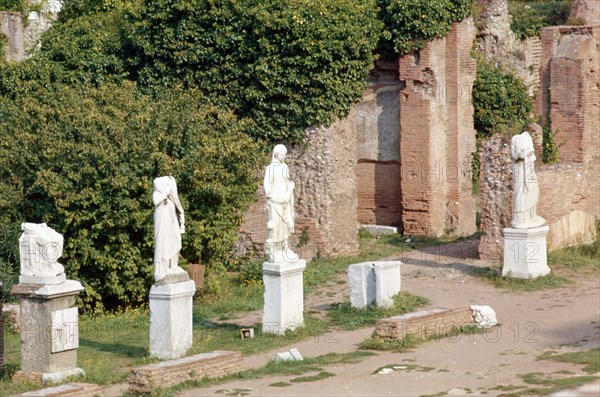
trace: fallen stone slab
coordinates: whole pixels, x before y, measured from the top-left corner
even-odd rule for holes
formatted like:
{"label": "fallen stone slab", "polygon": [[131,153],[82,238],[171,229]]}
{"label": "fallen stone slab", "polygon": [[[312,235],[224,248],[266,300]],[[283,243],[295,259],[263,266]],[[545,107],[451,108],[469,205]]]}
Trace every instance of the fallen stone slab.
{"label": "fallen stone slab", "polygon": [[92,397],[97,396],[101,397],[104,396],[102,387],[96,384],[82,383],[70,383],[61,385],[23,393],[12,397],[80,397]]}
{"label": "fallen stone slab", "polygon": [[468,307],[462,308],[435,308],[416,312],[379,320],[376,322],[375,337],[385,339],[404,339],[409,335],[413,335],[424,339],[433,336],[442,336],[453,329],[458,327],[474,325],[472,310]]}
{"label": "fallen stone slab", "polygon": [[148,392],[157,387],[170,387],[191,380],[199,380],[205,378],[219,378],[234,373],[243,371],[243,360],[241,352],[233,351],[215,351],[213,352],[194,355],[147,365],[137,368],[131,369],[131,374],[128,379],[129,391],[134,392]]}
{"label": "fallen stone slab", "polygon": [[361,224],[360,226],[359,224],[359,229],[364,229],[372,235],[375,236],[380,235],[395,234],[399,232],[399,228],[397,227],[377,225],[371,225]]}

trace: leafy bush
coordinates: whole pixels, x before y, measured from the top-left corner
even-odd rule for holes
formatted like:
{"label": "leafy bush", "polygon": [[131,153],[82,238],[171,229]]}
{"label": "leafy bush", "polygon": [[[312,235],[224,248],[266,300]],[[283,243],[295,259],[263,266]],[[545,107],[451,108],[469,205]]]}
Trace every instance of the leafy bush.
{"label": "leafy bush", "polygon": [[0,220],[7,225],[18,225],[21,221],[46,222],[66,237],[63,261],[69,277],[81,280],[86,288],[82,298],[88,309],[140,303],[146,299],[148,286],[152,283],[153,229],[151,196],[153,178],[162,175],[172,175],[177,179],[181,200],[187,215],[182,256],[191,262],[205,262],[213,273],[225,266],[244,211],[253,197],[256,185],[253,169],[258,146],[244,134],[243,127],[234,116],[211,108],[198,108],[195,93],[167,92],[157,98],[140,95],[133,83],[126,82],[120,85],[109,83],[100,87],[55,85],[53,90],[39,91],[0,104]]}
{"label": "leafy bush", "polygon": [[473,0],[376,0],[380,10],[380,17],[385,25],[384,40],[382,44],[384,49],[391,49],[401,55],[423,48],[426,42],[446,35],[453,22],[460,21],[470,15],[472,6]]}
{"label": "leafy bush", "polygon": [[131,41],[138,51],[137,61],[138,79],[141,85],[156,87],[174,84],[199,88],[207,99],[218,106],[232,109],[240,116],[250,118],[255,124],[251,131],[253,136],[273,140],[303,138],[305,127],[332,122],[335,118],[345,116],[353,104],[362,96],[365,78],[372,67],[375,49],[382,25],[378,19],[375,0],[215,0],[145,0],[139,10],[129,13],[135,26]]}
{"label": "leafy bush", "polygon": [[541,28],[548,26],[553,26],[566,24],[569,18],[572,0],[514,0],[509,3],[509,11],[513,18],[511,24],[511,29],[519,39],[525,39],[531,37],[539,36]]}
{"label": "leafy bush", "polygon": [[25,13],[26,5],[23,0],[0,0],[0,11],[9,11]]}
{"label": "leafy bush", "polygon": [[504,71],[499,67],[488,64],[479,60],[477,68],[477,76],[473,88],[474,124],[479,137],[488,137],[496,133],[503,132],[513,134],[522,131],[530,122],[530,114],[532,107],[531,100],[527,93],[527,89],[524,83],[512,74]]}

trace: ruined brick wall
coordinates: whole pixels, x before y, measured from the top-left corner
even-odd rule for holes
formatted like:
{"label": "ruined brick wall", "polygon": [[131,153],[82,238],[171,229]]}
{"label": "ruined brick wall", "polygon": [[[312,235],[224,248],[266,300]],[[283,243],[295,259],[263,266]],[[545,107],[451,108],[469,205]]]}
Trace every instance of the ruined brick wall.
{"label": "ruined brick wall", "polygon": [[4,43],[4,50],[5,56],[8,61],[20,61],[25,59],[23,28],[23,23],[21,13],[0,11],[0,35],[4,35],[6,39],[4,40],[0,40],[0,45]]}
{"label": "ruined brick wall", "polygon": [[356,105],[356,110],[354,114],[357,139],[356,156],[357,162],[356,166],[357,214],[359,224],[395,226],[400,226],[402,220],[400,182],[400,152],[399,135],[400,127],[399,92],[401,87],[397,81],[377,86],[367,92],[362,102]]}
{"label": "ruined brick wall", "polygon": [[[594,241],[595,237],[595,223],[600,217],[600,26],[560,26],[544,28],[542,32],[543,53],[541,67],[542,88],[536,106],[543,122],[550,112],[551,127],[559,150],[560,164],[544,165],[538,159],[536,166],[540,189],[538,212],[550,227],[547,246],[550,250],[577,243]],[[512,180],[510,166],[504,168],[502,158],[509,159],[509,147],[490,143],[487,150],[495,152],[482,155],[482,193],[481,226],[483,233],[479,250],[483,258],[500,259],[503,242],[501,229],[509,225],[511,205],[505,191],[498,192],[498,180]]]}
{"label": "ruined brick wall", "polygon": [[471,192],[470,171],[471,154],[475,149],[475,131],[473,127],[471,98],[472,86],[476,72],[476,65],[470,54],[475,31],[471,18],[453,25],[447,37],[429,42],[423,50],[405,56],[399,60],[400,81],[405,85],[401,90],[400,109],[400,155],[402,160],[401,181],[402,209],[402,221],[404,233],[414,235],[441,235],[448,232],[467,236],[475,231],[475,208]]}
{"label": "ruined brick wall", "polygon": [[[355,169],[356,163],[356,136],[354,125],[357,110],[354,108],[348,117],[335,123],[331,127],[308,130],[305,145],[288,146],[288,155],[286,162],[289,167],[291,179],[295,182],[295,198],[296,232],[290,241],[293,249],[303,258],[310,259],[318,252],[324,255],[350,255],[358,253],[358,238],[357,203]],[[257,189],[259,200],[245,213],[245,221],[239,230],[247,246],[251,245],[260,253],[267,235],[266,220],[264,213],[264,192],[262,186]],[[309,241],[307,245],[300,247],[295,247],[303,232],[308,235]]]}
{"label": "ruined brick wall", "polygon": [[523,40],[519,40],[510,29],[512,17],[509,13],[507,0],[480,0],[479,3],[482,7],[482,11],[476,23],[480,30],[478,34],[478,52],[489,62],[502,65],[521,79],[526,84],[530,96],[536,96],[541,87],[540,74],[540,67],[542,52],[542,45],[539,37],[534,37]]}
{"label": "ruined brick wall", "polygon": [[573,0],[571,11],[571,17],[583,19],[587,24],[592,25],[600,25],[600,1],[596,0]]}
{"label": "ruined brick wall", "polygon": [[505,137],[495,137],[481,144],[480,155],[481,172],[480,179],[481,201],[481,216],[480,229],[482,233],[479,246],[479,255],[481,259],[497,260],[503,257],[503,229],[510,226],[512,207],[512,176],[510,156],[510,140]]}

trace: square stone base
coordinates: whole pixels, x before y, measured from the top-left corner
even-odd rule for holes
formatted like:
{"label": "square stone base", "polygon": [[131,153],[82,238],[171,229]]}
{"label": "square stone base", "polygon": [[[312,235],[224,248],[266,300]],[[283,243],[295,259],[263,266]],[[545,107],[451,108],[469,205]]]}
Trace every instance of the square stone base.
{"label": "square stone base", "polygon": [[293,263],[275,263],[267,262],[263,263],[264,302],[263,317],[263,333],[270,333],[279,335],[283,335],[286,330],[291,330],[303,326],[303,271],[306,266],[306,261],[301,259]]}
{"label": "square stone base", "polygon": [[378,307],[389,307],[393,305],[393,296],[399,293],[401,289],[401,261],[375,261],[373,262],[366,262],[350,265],[348,268],[348,278],[350,289],[350,296],[351,306],[357,308],[361,309],[376,303]]}
{"label": "square stone base", "polygon": [[547,264],[546,236],[549,230],[549,226],[540,226],[542,227],[524,229],[504,228],[504,262],[502,272],[502,276],[506,277],[526,279],[535,278],[546,275],[550,273],[550,269]]}
{"label": "square stone base", "polygon": [[191,346],[193,341],[192,322],[193,296],[196,290],[194,281],[190,280],[185,282],[174,283],[151,287],[149,299],[150,313],[150,355],[162,359],[173,359],[183,356]]}

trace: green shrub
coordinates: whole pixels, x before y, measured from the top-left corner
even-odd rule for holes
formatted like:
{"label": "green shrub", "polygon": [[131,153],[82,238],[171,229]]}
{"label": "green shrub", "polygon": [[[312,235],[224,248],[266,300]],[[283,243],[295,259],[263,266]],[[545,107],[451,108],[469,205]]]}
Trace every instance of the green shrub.
{"label": "green shrub", "polygon": [[548,26],[565,25],[569,18],[572,0],[514,0],[509,2],[509,12],[513,17],[511,23],[511,29],[519,39],[525,39],[531,37],[539,36],[541,28]]}
{"label": "green shrub", "polygon": [[473,88],[474,124],[477,131],[478,137],[489,137],[496,133],[514,134],[522,131],[530,123],[530,114],[532,107],[531,100],[527,93],[526,85],[512,74],[504,71],[499,67],[488,64],[479,60],[477,68],[477,76]]}
{"label": "green shrub", "polygon": [[471,14],[473,0],[376,0],[380,10],[380,17],[386,26],[381,46],[387,50],[391,49],[401,55],[422,49],[426,42],[445,36],[450,29],[452,23],[462,20]]}
{"label": "green shrub", "polygon": [[24,13],[26,8],[26,4],[25,4],[24,0],[0,0],[0,11],[6,11],[19,12]]}
{"label": "green shrub", "polygon": [[365,85],[365,79],[373,64],[375,49],[382,25],[378,19],[375,0],[172,0],[145,0],[139,10],[129,13],[135,27],[131,37],[138,51],[137,64],[140,85],[155,87],[174,84],[199,88],[207,99],[218,106],[232,109],[240,116],[250,118],[255,124],[251,131],[253,136],[273,140],[302,138],[306,127],[330,122],[347,114],[354,103],[361,98]]}
{"label": "green shrub", "polygon": [[258,146],[244,134],[243,127],[234,116],[211,108],[198,108],[195,94],[173,90],[156,98],[139,94],[134,84],[126,82],[120,85],[106,84],[100,87],[55,85],[52,90],[36,91],[14,100],[5,100],[0,105],[0,217],[3,224],[16,226],[21,222],[46,222],[65,236],[63,261],[69,278],[80,279],[86,288],[82,298],[87,309],[143,303],[152,280],[153,228],[151,196],[153,178],[162,175],[172,175],[176,178],[182,203],[186,211],[186,231],[182,256],[189,261],[207,263],[209,273],[224,269],[237,236],[237,228],[256,188],[254,165]]}

